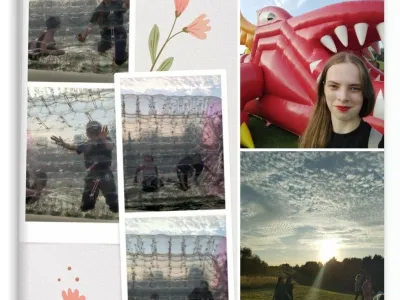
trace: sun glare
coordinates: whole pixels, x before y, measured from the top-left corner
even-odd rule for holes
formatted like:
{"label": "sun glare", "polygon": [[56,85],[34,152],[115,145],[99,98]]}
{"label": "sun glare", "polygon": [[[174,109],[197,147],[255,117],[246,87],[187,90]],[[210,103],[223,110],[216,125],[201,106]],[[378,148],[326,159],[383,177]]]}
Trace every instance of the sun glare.
{"label": "sun glare", "polygon": [[338,251],[338,246],[336,240],[330,239],[325,240],[321,241],[320,246],[320,260],[323,262],[321,263],[325,263],[334,257],[337,257]]}

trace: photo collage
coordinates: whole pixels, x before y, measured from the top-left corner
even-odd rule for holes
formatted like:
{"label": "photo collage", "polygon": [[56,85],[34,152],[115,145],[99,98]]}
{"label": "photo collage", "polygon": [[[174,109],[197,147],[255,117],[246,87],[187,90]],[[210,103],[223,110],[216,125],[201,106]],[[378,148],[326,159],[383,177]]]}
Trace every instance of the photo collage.
{"label": "photo collage", "polygon": [[21,279],[22,300],[52,299],[73,300],[226,300],[230,299],[317,300],[384,300],[385,249],[384,156],[384,0],[292,0],[213,1],[209,0],[24,0],[25,19],[24,48],[23,135],[24,194],[19,207],[21,253],[24,272]]}

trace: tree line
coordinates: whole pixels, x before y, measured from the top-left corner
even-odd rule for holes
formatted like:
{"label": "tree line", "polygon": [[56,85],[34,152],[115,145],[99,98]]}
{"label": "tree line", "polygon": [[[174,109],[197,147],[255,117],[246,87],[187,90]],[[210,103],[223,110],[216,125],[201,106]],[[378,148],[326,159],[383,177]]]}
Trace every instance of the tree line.
{"label": "tree line", "polygon": [[302,265],[292,266],[288,264],[283,264],[279,266],[270,266],[257,255],[253,253],[250,248],[244,247],[241,250],[241,276],[255,277],[256,276],[291,276],[297,283],[310,286],[316,281],[317,277],[322,289],[345,293],[350,293],[354,291],[354,285],[355,277],[361,270],[365,270],[366,274],[370,276],[375,291],[384,290],[384,259],[381,255],[367,256],[363,258],[345,258],[341,262],[333,258],[324,264],[316,261],[309,261]]}

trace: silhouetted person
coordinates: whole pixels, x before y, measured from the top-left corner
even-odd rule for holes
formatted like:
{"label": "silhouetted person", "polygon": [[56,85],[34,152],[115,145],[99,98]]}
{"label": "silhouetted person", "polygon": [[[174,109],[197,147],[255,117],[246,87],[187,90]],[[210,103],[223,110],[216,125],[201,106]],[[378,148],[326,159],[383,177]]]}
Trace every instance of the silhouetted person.
{"label": "silhouetted person", "polygon": [[34,174],[34,180],[32,186],[30,183],[30,175],[29,171],[26,171],[26,204],[30,204],[34,203],[39,200],[43,189],[46,187],[47,183],[47,174],[41,170],[37,170]]}
{"label": "silhouetted person", "polygon": [[279,277],[277,282],[272,300],[292,300],[292,299],[286,291],[284,282],[283,277]]}
{"label": "silhouetted person", "polygon": [[32,60],[36,60],[42,56],[48,56],[50,55],[57,56],[65,54],[65,51],[57,49],[55,40],[54,39],[56,31],[60,28],[61,24],[60,18],[55,16],[51,16],[46,20],[46,24],[47,30],[41,32],[37,39],[33,41],[29,42],[28,49],[28,58]]}
{"label": "silhouetted person", "polygon": [[103,53],[112,48],[112,39],[115,38],[115,62],[117,65],[121,65],[128,60],[128,53],[126,52],[127,40],[127,34],[123,24],[123,16],[129,7],[129,0],[103,0],[97,7],[92,15],[88,25],[84,32],[77,35],[77,39],[81,42],[84,42],[95,24],[98,24],[101,30],[101,40],[98,44],[98,52]]}
{"label": "silhouetted person", "polygon": [[134,179],[134,183],[137,183],[137,177],[140,171],[142,174],[142,190],[145,192],[154,192],[158,190],[158,188],[163,186],[163,182],[158,178],[158,169],[157,165],[154,164],[154,160],[153,156],[149,155],[145,155],[143,164],[142,164],[136,168],[136,171]]}
{"label": "silhouetted person", "polygon": [[355,295],[355,300],[357,300],[360,295],[361,295],[361,299],[364,300],[364,298],[362,290],[362,285],[365,280],[364,272],[362,270],[355,278],[355,291],[356,297]]}
{"label": "silhouetted person", "polygon": [[86,169],[86,174],[83,194],[82,195],[82,203],[80,208],[83,212],[94,209],[100,190],[101,190],[106,200],[106,203],[112,212],[118,212],[118,204],[117,191],[113,174],[111,170],[112,158],[112,151],[114,147],[114,144],[108,134],[108,130],[107,126],[102,127],[100,123],[96,121],[90,121],[86,127],[86,134],[88,138],[87,142],[77,145],[72,145],[65,142],[59,137],[52,136],[51,139],[64,148],[84,155],[84,161]]}
{"label": "silhouetted person", "polygon": [[159,295],[156,293],[154,293],[150,296],[150,300],[159,300]]}
{"label": "silhouetted person", "polygon": [[365,281],[364,282],[362,286],[363,295],[363,299],[366,300],[373,300],[372,282],[371,281],[369,276],[367,276]]}
{"label": "silhouetted person", "polygon": [[291,298],[292,299],[294,299],[293,294],[293,290],[294,286],[293,286],[291,277],[288,277],[286,281],[285,286],[286,291]]}
{"label": "silhouetted person", "polygon": [[177,174],[179,181],[179,185],[182,190],[187,191],[189,188],[188,181],[189,177],[191,177],[194,173],[194,180],[195,184],[198,184],[197,180],[200,175],[204,169],[206,170],[215,176],[211,169],[206,166],[200,154],[196,153],[197,154],[187,156],[180,160],[176,168]]}
{"label": "silhouetted person", "polygon": [[189,294],[188,299],[191,300],[214,300],[214,298],[210,290],[209,289],[209,285],[207,281],[201,281],[200,284],[200,288],[196,288]]}

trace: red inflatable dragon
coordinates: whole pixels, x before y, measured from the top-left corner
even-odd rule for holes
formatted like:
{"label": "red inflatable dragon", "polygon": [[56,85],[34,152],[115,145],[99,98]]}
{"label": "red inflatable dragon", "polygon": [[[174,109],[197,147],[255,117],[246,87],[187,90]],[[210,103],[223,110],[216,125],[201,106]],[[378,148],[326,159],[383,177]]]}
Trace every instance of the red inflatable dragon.
{"label": "red inflatable dragon", "polygon": [[305,129],[313,107],[316,101],[316,83],[326,61],[335,53],[342,51],[351,51],[363,58],[370,71],[377,97],[374,112],[364,120],[383,134],[384,128],[384,73],[373,65],[367,58],[371,55],[369,47],[373,48],[376,53],[380,54],[379,41],[384,42],[384,0],[379,0],[353,1],[330,5],[293,18],[287,11],[278,7],[265,7],[257,12],[258,18],[257,26],[250,24],[242,15],[241,28],[241,43],[251,49],[251,54],[245,54],[241,56],[241,110],[243,119],[248,114],[256,115],[280,127],[297,135],[301,135]]}

